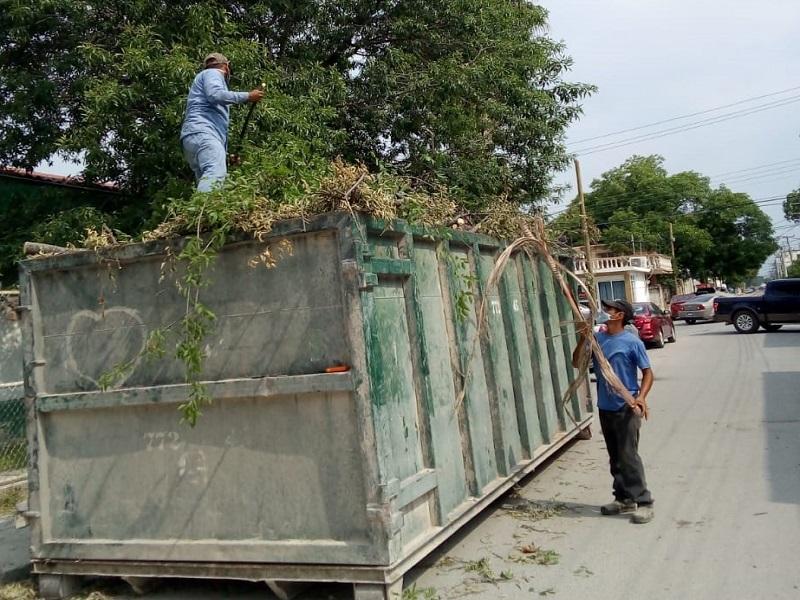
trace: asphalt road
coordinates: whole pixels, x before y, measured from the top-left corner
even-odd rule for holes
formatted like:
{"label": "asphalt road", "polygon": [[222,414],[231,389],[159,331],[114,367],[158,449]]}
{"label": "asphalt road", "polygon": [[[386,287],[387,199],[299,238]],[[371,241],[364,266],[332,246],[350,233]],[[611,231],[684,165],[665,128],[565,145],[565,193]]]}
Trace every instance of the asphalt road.
{"label": "asphalt road", "polygon": [[[596,506],[610,500],[610,482],[602,436],[574,445],[523,486],[521,496],[535,501],[564,503],[567,508],[558,516],[530,523],[500,508],[447,549],[444,565],[420,571],[417,588],[435,588],[442,599],[477,592],[470,598],[589,598],[593,600],[660,599],[695,599],[758,600],[800,598],[800,369],[800,327],[786,327],[779,332],[742,335],[721,324],[680,325],[678,343],[650,351],[656,381],[651,397],[652,418],[643,428],[640,450],[646,466],[648,482],[656,500],[656,520],[646,525],[634,525],[624,517],[603,517]],[[510,569],[509,578],[498,583],[471,584],[463,562],[486,558],[496,576]],[[527,544],[557,553],[558,565],[519,564],[508,558],[522,556],[515,548]]]}
{"label": "asphalt road", "polygon": [[[656,520],[646,525],[634,525],[624,517],[602,517],[597,506],[611,499],[606,453],[598,429],[593,440],[576,442],[521,486],[519,506],[551,507],[554,516],[532,521],[524,511],[503,508],[512,500],[506,497],[406,577],[406,600],[433,598],[513,599],[544,597],[593,600],[660,599],[693,599],[758,600],[800,598],[800,345],[800,325],[776,332],[741,335],[720,324],[680,325],[678,343],[650,351],[656,379],[651,398],[652,419],[643,427],[641,448],[651,489],[656,499]],[[178,599],[267,598],[263,585],[171,582],[146,598]],[[347,588],[316,589],[301,596],[305,600],[349,598]],[[115,585],[106,589],[113,598],[134,598]],[[518,550],[526,545],[537,551],[527,555]]]}

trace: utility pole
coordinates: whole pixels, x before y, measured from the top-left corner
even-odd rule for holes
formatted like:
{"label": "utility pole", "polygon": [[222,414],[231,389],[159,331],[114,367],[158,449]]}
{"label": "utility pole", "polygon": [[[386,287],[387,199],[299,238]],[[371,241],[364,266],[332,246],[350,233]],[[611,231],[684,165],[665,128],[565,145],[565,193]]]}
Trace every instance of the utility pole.
{"label": "utility pole", "polygon": [[574,159],[576,175],[578,196],[580,206],[582,229],[585,247],[586,273],[586,283],[588,289],[595,293],[594,280],[593,260],[589,230],[581,176],[580,165],[578,160]]}
{"label": "utility pole", "polygon": [[669,221],[669,231],[670,239],[671,255],[673,274],[674,285],[675,289],[675,294],[678,294],[678,289],[677,266],[675,252],[673,228],[673,223]]}

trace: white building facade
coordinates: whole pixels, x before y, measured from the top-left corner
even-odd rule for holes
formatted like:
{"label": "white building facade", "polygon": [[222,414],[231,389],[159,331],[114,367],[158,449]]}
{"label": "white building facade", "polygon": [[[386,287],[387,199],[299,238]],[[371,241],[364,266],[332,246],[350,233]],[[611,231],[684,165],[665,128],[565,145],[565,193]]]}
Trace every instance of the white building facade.
{"label": "white building facade", "polygon": [[[593,251],[593,268],[596,297],[600,299],[625,299],[631,302],[653,302],[663,309],[668,308],[670,289],[661,283],[660,278],[666,276],[672,277],[673,267],[671,259],[664,255],[654,253],[634,255],[615,255],[602,246],[594,246]],[[588,271],[585,256],[580,248],[576,248],[578,255],[575,260],[576,274],[584,279]]]}

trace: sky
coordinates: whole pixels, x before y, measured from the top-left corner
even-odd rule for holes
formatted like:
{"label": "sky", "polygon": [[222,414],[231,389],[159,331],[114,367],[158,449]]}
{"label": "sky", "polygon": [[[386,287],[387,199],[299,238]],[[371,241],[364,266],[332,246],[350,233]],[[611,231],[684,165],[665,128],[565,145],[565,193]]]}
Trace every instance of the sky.
{"label": "sky", "polygon": [[[577,152],[586,190],[593,179],[635,154],[661,154],[664,158],[669,173],[693,170],[712,177],[712,184],[726,183],[733,190],[748,193],[754,199],[782,196],[800,187],[800,70],[797,62],[800,55],[800,0],[781,0],[539,0],[549,12],[550,37],[565,43],[575,65],[566,80],[596,84],[598,92],[584,103],[584,116],[568,130],[567,149]],[[581,156],[580,149],[784,100],[792,100],[789,104],[685,132]],[[578,141],[791,88],[799,89],[714,112],[592,142]],[[793,248],[800,248],[800,226],[787,226],[780,203],[761,206],[774,222],[777,236],[788,235]],[[557,182],[575,184],[574,170],[558,175]],[[749,171],[744,170],[791,159],[796,161]]]}
{"label": "sky", "polygon": [[[797,90],[695,117],[594,142],[608,142],[782,100],[798,100],[787,105],[686,132],[586,155],[579,154],[586,189],[593,179],[635,154],[661,154],[669,171],[694,170],[709,176],[737,172],[711,180],[758,199],[783,196],[800,186],[800,71],[796,65],[800,52],[800,0],[538,0],[550,13],[550,36],[565,43],[574,64],[569,80],[595,84],[599,91],[584,103],[584,116],[568,130],[567,149],[576,150],[590,146],[573,142],[792,88]],[[792,226],[784,220],[780,203],[762,206],[773,220],[777,235],[790,235],[792,247],[800,247],[800,226]],[[44,171],[73,174],[81,168],[57,160],[52,166],[41,166]],[[575,184],[573,171],[558,175],[557,182]],[[791,159],[796,161],[761,169],[745,170]]]}

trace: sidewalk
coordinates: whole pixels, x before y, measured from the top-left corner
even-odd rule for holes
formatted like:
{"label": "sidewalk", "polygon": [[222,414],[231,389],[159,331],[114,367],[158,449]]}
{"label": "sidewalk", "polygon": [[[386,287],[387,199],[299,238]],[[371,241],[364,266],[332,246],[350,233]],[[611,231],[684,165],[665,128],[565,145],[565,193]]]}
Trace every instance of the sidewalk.
{"label": "sidewalk", "polygon": [[30,569],[29,528],[16,529],[14,525],[14,517],[0,519],[0,583],[5,583],[22,579],[28,576]]}

